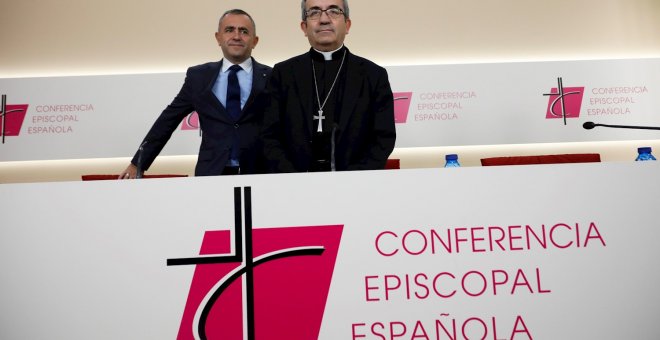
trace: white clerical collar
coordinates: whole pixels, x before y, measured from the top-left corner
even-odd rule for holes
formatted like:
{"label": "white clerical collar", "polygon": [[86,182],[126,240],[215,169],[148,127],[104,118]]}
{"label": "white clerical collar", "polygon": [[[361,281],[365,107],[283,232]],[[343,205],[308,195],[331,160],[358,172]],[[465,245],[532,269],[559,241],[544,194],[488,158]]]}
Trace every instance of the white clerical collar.
{"label": "white clerical collar", "polygon": [[[252,72],[252,65],[253,67],[252,58],[250,57],[243,62],[239,64],[238,64],[242,69],[248,73],[248,74]],[[225,58],[223,58],[222,67],[221,72],[225,72],[234,64]]]}
{"label": "white clerical collar", "polygon": [[314,50],[324,56],[324,60],[328,61],[332,60],[332,54],[338,51],[342,48],[343,48],[343,45],[337,49],[332,51],[327,52],[316,50],[318,49],[313,48]]}

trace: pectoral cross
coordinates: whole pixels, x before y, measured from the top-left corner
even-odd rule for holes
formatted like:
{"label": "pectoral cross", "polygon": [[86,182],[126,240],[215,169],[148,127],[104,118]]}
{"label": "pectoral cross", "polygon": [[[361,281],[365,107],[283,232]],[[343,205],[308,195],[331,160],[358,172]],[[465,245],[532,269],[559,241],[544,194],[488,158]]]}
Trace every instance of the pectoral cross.
{"label": "pectoral cross", "polygon": [[316,115],[312,116],[314,117],[314,120],[319,120],[317,131],[318,132],[322,132],[322,126],[323,120],[327,117],[323,116],[323,110],[319,110],[318,112],[318,116]]}

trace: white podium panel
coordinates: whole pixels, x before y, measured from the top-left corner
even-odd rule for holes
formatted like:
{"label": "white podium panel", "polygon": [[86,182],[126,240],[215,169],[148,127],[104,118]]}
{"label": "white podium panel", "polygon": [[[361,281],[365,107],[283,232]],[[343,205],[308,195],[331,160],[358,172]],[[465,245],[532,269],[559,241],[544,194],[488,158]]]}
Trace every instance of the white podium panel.
{"label": "white podium panel", "polygon": [[1,216],[0,233],[0,339],[289,339],[660,339],[660,258],[658,213],[660,185],[660,163],[629,163],[497,167],[246,176],[0,185]]}

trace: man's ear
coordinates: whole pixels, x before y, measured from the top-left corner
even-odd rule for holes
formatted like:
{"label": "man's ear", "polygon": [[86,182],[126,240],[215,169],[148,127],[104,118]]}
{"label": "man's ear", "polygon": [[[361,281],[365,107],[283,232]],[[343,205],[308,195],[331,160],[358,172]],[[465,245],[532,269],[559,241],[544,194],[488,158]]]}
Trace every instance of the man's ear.
{"label": "man's ear", "polygon": [[307,36],[307,25],[306,21],[301,21],[300,27],[303,32],[305,36],[306,38]]}

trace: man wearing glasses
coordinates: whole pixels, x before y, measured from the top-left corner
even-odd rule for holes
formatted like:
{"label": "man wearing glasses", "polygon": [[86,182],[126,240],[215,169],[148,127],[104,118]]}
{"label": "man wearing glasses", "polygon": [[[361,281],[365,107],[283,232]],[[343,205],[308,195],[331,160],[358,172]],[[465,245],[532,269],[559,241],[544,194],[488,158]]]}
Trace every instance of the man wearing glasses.
{"label": "man wearing glasses", "polygon": [[268,86],[271,97],[271,103],[265,114],[262,134],[268,169],[272,172],[303,172],[383,169],[394,147],[396,135],[394,122],[393,97],[386,70],[370,61],[353,54],[344,45],[344,39],[351,26],[347,0],[301,0],[302,20],[300,25],[311,46],[308,52],[275,65]]}

